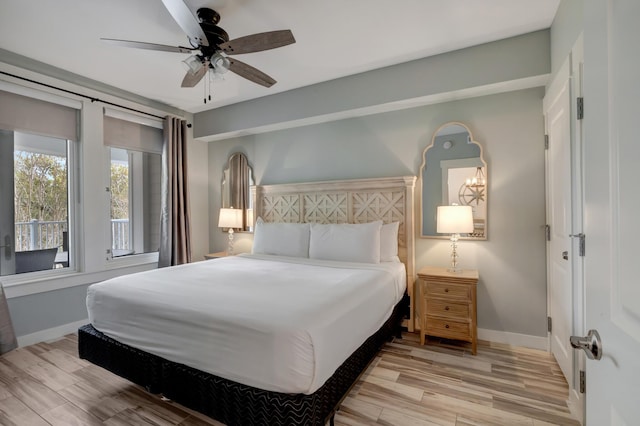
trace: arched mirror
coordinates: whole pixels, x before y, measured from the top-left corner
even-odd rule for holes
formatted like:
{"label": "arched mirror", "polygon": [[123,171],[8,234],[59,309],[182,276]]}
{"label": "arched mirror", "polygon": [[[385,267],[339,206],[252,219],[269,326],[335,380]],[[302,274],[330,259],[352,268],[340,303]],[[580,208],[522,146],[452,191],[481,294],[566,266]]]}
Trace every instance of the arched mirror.
{"label": "arched mirror", "polygon": [[435,133],[430,144],[423,153],[420,175],[422,201],[421,206],[421,236],[427,238],[448,238],[449,234],[441,234],[437,232],[436,214],[438,206],[455,204],[472,206],[474,227],[471,233],[461,234],[461,238],[483,240],[487,239],[487,195],[488,174],[487,165],[483,157],[482,146],[476,142],[467,126],[458,122],[451,122],[443,125]]}
{"label": "arched mirror", "polygon": [[231,207],[243,210],[243,227],[237,229],[240,231],[251,231],[252,223],[252,201],[250,195],[250,187],[254,185],[253,173],[246,156],[242,153],[237,152],[230,156],[226,167],[223,172],[221,187],[222,201],[221,208],[229,208]]}

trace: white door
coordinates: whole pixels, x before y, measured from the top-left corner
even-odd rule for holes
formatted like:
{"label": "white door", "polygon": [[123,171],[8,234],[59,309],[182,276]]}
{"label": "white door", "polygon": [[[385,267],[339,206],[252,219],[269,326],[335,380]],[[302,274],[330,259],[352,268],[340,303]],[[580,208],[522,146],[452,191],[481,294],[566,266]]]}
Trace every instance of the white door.
{"label": "white door", "polygon": [[15,272],[15,249],[14,245],[15,239],[14,216],[14,136],[13,132],[0,129],[0,276],[7,275],[13,275]]}
{"label": "white door", "polygon": [[569,384],[573,384],[573,358],[574,354],[568,341],[573,329],[572,314],[573,310],[571,261],[573,257],[571,240],[569,236],[572,232],[571,161],[571,102],[569,60],[566,60],[550,86],[543,101],[543,107],[549,144],[546,153],[546,183],[547,223],[550,228],[549,239],[547,245],[548,285],[548,314],[552,320],[552,327],[550,335],[550,348]]}
{"label": "white door", "polygon": [[602,339],[603,356],[600,361],[590,360],[586,362],[587,401],[586,406],[586,423],[591,426],[622,425],[638,425],[640,421],[640,282],[638,250],[640,243],[640,191],[638,184],[640,173],[640,47],[640,2],[636,0],[603,0],[584,2],[584,85],[585,107],[584,131],[585,153],[585,221],[586,245],[585,268],[586,302],[586,329],[597,329]]}

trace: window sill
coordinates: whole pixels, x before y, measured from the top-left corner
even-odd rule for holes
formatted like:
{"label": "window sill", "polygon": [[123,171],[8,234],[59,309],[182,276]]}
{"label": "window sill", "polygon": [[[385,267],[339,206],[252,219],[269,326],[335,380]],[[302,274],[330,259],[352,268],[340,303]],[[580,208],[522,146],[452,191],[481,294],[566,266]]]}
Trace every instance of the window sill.
{"label": "window sill", "polygon": [[118,258],[109,260],[101,271],[84,272],[73,270],[63,269],[0,277],[5,294],[7,298],[21,297],[39,293],[95,283],[119,276],[157,268],[158,252],[139,255],[127,256],[127,258]]}
{"label": "window sill", "polygon": [[134,266],[146,264],[153,263],[157,264],[159,257],[159,252],[153,252],[151,253],[136,254],[117,257],[109,258],[106,261],[105,265],[105,269],[109,270],[132,266]]}

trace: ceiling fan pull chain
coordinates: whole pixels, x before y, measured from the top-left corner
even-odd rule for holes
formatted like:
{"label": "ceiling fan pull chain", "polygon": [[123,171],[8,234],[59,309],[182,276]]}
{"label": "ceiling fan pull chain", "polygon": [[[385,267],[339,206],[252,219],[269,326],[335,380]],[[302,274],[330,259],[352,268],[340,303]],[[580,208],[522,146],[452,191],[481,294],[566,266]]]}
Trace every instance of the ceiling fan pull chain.
{"label": "ceiling fan pull chain", "polygon": [[209,87],[208,100],[211,101],[211,92],[212,80],[212,76],[213,72],[211,71],[208,72]]}

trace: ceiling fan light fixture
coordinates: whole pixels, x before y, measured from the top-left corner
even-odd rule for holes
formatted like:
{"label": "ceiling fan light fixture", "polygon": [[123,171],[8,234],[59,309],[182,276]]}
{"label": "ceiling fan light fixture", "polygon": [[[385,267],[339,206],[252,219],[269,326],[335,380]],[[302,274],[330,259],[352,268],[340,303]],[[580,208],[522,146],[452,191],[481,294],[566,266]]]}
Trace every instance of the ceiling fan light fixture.
{"label": "ceiling fan light fixture", "polygon": [[219,75],[224,74],[229,71],[230,63],[229,59],[223,56],[218,52],[217,52],[211,57],[210,61],[214,74]]}
{"label": "ceiling fan light fixture", "polygon": [[191,55],[193,56],[190,56],[182,62],[186,65],[187,69],[187,71],[193,75],[200,71],[204,65],[203,64],[201,58],[195,55]]}

